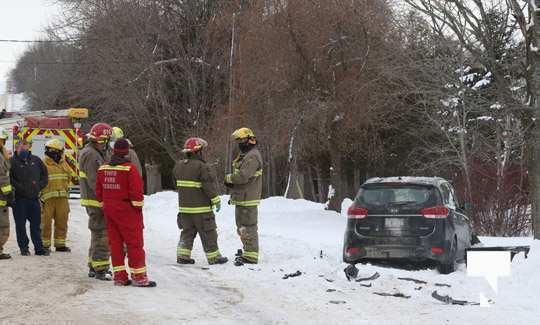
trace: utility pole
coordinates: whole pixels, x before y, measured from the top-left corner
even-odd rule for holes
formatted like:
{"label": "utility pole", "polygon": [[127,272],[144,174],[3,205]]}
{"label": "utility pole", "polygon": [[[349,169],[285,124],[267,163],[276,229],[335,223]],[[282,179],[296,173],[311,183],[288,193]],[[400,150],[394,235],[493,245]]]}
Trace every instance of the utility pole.
{"label": "utility pole", "polygon": [[[229,102],[226,117],[227,122],[226,125],[226,129],[228,134],[232,133],[231,130],[231,117],[233,101],[234,91],[234,73],[233,69],[236,37],[236,13],[233,13],[232,18],[231,43],[230,51],[229,74]],[[231,144],[229,135],[226,138],[226,159],[225,174],[230,173],[232,169]]]}

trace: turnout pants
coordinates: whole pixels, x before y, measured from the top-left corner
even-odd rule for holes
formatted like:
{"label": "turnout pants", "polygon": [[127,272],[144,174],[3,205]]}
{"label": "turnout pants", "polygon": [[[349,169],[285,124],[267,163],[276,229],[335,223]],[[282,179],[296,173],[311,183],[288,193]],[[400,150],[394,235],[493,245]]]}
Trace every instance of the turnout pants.
{"label": "turnout pants", "polygon": [[235,211],[236,222],[237,228],[237,232],[243,244],[243,253],[242,257],[257,264],[259,256],[258,225],[258,210],[257,206],[249,207],[236,206]]}
{"label": "turnout pants", "polygon": [[181,259],[187,259],[191,258],[191,253],[196,235],[199,234],[208,262],[211,263],[217,258],[221,256],[217,243],[217,226],[215,221],[215,217],[213,213],[201,213],[197,214],[181,214],[181,220],[178,220],[179,227],[182,226],[182,229],[177,249],[177,257]]}
{"label": "turnout pants", "polygon": [[[145,262],[145,257],[143,233],[144,224],[142,211],[135,208],[124,201],[115,201],[113,202],[104,202],[105,217],[107,225],[108,238],[115,281],[123,281],[128,279],[128,274],[125,264],[126,252],[127,250],[128,263],[131,273],[131,277],[135,280],[146,277],[147,270]],[[111,206],[110,210],[107,206]]]}
{"label": "turnout pants", "polygon": [[43,251],[43,244],[41,238],[40,226],[41,222],[41,207],[38,199],[16,198],[16,205],[13,209],[13,213],[15,221],[16,227],[17,241],[18,245],[21,250],[28,250],[29,240],[26,231],[26,222],[30,221],[30,231],[31,239],[33,243],[35,251]]}
{"label": "turnout pants", "polygon": [[41,232],[43,244],[46,248],[51,246],[52,223],[54,219],[54,247],[66,247],[66,238],[68,226],[69,206],[68,197],[55,197],[46,200],[43,205],[43,210],[41,224]]}
{"label": "turnout pants", "polygon": [[8,207],[4,206],[0,208],[0,254],[4,253],[3,252],[3,248],[7,241],[9,237],[10,228],[9,217],[9,211]]}
{"label": "turnout pants", "polygon": [[88,258],[88,263],[89,267],[97,271],[107,271],[110,265],[109,258],[109,249],[107,235],[107,231],[102,209],[94,207],[85,207],[89,218],[88,228],[91,230],[91,239]]}

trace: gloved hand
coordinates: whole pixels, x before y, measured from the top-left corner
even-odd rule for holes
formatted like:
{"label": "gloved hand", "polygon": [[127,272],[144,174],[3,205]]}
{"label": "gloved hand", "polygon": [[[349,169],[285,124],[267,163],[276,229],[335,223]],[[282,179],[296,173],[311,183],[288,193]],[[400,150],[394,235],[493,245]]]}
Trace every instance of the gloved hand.
{"label": "gloved hand", "polygon": [[15,207],[16,203],[15,202],[15,196],[13,191],[12,191],[7,195],[6,199],[8,208],[9,207]]}
{"label": "gloved hand", "polygon": [[233,186],[233,184],[231,183],[224,182],[224,185],[228,188],[232,188]]}
{"label": "gloved hand", "polygon": [[219,203],[213,206],[214,212],[215,213],[216,213],[220,212],[221,208],[221,203]]}
{"label": "gloved hand", "polygon": [[182,220],[181,214],[180,211],[177,215],[177,225],[179,229],[183,229]]}

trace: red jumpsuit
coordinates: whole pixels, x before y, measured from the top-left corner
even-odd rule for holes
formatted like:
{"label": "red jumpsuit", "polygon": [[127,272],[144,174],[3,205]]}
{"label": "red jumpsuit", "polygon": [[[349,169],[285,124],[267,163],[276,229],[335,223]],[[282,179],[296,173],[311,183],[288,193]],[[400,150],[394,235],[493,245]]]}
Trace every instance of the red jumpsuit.
{"label": "red jumpsuit", "polygon": [[105,164],[99,168],[96,183],[96,194],[97,200],[103,203],[103,210],[106,221],[114,276],[115,281],[123,282],[128,280],[128,275],[125,264],[125,255],[124,244],[127,249],[128,262],[132,277],[134,281],[147,281],[143,235],[143,217],[142,210],[144,197],[142,179],[135,166],[130,162],[126,162],[119,165],[113,165]]}

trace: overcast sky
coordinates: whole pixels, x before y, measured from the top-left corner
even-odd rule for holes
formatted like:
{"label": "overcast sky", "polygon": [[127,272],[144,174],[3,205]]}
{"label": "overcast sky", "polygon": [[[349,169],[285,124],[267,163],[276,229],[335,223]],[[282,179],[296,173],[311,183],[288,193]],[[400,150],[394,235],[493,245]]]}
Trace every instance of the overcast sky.
{"label": "overcast sky", "polygon": [[[54,0],[0,0],[0,39],[12,39],[33,40],[37,39],[42,35],[41,31],[53,20],[58,13],[58,6],[54,5]],[[18,58],[29,44],[20,44],[0,42],[0,85],[4,83],[7,74],[14,66]],[[4,89],[0,89],[0,93],[4,91]]]}

